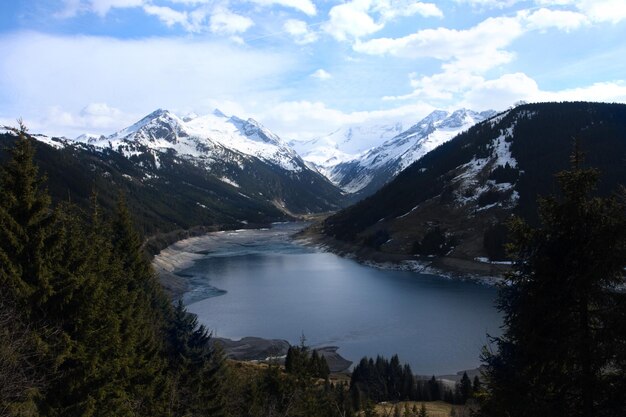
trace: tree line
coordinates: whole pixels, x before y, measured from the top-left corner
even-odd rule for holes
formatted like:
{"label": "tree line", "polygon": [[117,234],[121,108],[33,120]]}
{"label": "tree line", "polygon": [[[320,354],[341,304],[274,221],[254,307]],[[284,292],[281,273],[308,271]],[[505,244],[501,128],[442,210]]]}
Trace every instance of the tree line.
{"label": "tree line", "polygon": [[290,349],[290,372],[275,364],[244,369],[240,363],[226,361],[221,352],[213,347],[208,329],[198,324],[196,316],[187,313],[181,302],[172,304],[163,291],[142,248],[142,238],[136,231],[124,197],[120,194],[115,211],[102,210],[94,193],[89,211],[66,201],[53,205],[46,188],[46,181],[33,161],[35,143],[23,127],[15,131],[18,137],[9,150],[9,158],[0,168],[0,417],[74,416],[113,417],[147,416],[190,417],[211,416],[238,417],[287,416],[328,417],[353,415],[346,385],[328,382],[328,366],[324,359],[304,346]]}
{"label": "tree line", "polygon": [[599,177],[599,171],[585,167],[583,155],[577,141],[571,159],[571,169],[556,174],[561,190],[560,194],[539,200],[538,222],[535,228],[519,218],[511,220],[509,251],[515,261],[514,269],[500,289],[497,305],[504,317],[504,331],[501,337],[493,338],[490,346],[483,352],[483,360],[486,365],[486,389],[481,399],[481,415],[487,417],[551,416],[556,417],[612,417],[626,415],[626,294],[624,290],[626,270],[626,189],[607,197],[598,197],[593,194]]}
{"label": "tree line", "polygon": [[141,248],[142,240],[135,230],[124,197],[120,196],[115,215],[103,217],[95,196],[89,213],[67,202],[53,207],[42,177],[33,161],[34,148],[23,127],[15,132],[20,135],[0,173],[0,368],[0,415],[21,416],[163,416],[209,415],[219,407],[217,380],[223,361],[209,345],[209,333],[179,304],[174,307],[163,293]]}
{"label": "tree line", "polygon": [[429,379],[417,378],[408,364],[402,365],[397,355],[393,355],[390,360],[380,355],[376,359],[364,357],[355,367],[351,375],[350,390],[351,398],[355,409],[366,409],[369,403],[408,401],[444,401],[451,404],[464,404],[482,389],[480,380],[477,375],[472,382],[465,371],[461,379],[452,387],[443,383],[433,376]]}

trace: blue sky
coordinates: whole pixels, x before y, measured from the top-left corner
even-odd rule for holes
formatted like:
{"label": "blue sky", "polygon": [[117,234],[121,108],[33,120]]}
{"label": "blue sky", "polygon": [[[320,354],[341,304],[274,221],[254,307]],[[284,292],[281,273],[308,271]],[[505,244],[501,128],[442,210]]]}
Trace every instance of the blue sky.
{"label": "blue sky", "polygon": [[257,119],[287,139],[315,137],[350,123],[415,122],[435,108],[505,109],[518,101],[584,100],[626,102],[626,0],[456,0],[432,1],[386,0],[16,0],[0,2],[0,123],[11,124],[21,116],[33,131],[72,137],[84,132],[107,134],[124,127],[157,108],[167,108],[181,115],[192,112],[204,114],[217,107],[224,112]]}

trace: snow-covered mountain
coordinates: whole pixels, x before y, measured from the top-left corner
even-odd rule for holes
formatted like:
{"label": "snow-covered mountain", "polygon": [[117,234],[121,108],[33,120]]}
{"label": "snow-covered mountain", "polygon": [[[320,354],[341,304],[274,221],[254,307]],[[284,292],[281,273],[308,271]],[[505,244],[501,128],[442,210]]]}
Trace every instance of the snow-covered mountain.
{"label": "snow-covered mountain", "polygon": [[387,140],[380,145],[372,148],[352,159],[342,161],[321,171],[335,184],[347,192],[366,196],[373,193],[396,176],[400,172],[429,152],[475,124],[495,115],[495,111],[476,112],[468,109],[461,109],[451,113],[446,111],[439,110],[435,111],[408,129]]}
{"label": "snow-covered mountain", "polygon": [[[34,135],[36,139],[60,150],[73,149],[103,160],[107,164],[113,160],[125,159],[120,175],[139,184],[151,184],[158,179],[165,187],[175,183],[181,184],[176,192],[188,188],[182,197],[186,199],[195,194],[191,203],[207,210],[219,211],[217,217],[238,212],[234,206],[249,208],[248,214],[238,214],[237,219],[244,221],[258,213],[265,213],[267,218],[282,219],[275,215],[276,210],[283,215],[290,216],[338,209],[344,200],[342,191],[316,170],[310,168],[285,141],[253,119],[244,120],[235,116],[227,116],[218,110],[204,116],[188,115],[182,118],[166,110],[158,109],[132,125],[108,136],[82,135],[73,140]],[[242,204],[241,198],[250,200]]]}
{"label": "snow-covered mountain", "polygon": [[[555,174],[570,167],[574,136],[578,140],[576,145],[585,152],[585,166],[597,168],[602,175],[594,195],[611,195],[626,182],[626,104],[576,102],[572,103],[541,103],[520,105],[475,125],[442,146],[427,154],[370,197],[328,218],[320,228],[329,237],[395,255],[412,256],[416,254],[448,256],[456,260],[449,263],[434,263],[436,267],[467,270],[472,267],[459,261],[486,260],[499,261],[506,257],[507,225],[512,213],[532,223],[537,222],[538,202],[541,196],[553,195],[558,189]],[[461,126],[477,116],[466,111],[457,113],[449,119],[451,125]],[[419,135],[421,128],[427,128],[429,123],[409,129]],[[484,267],[479,265],[476,270],[477,274],[486,275]],[[430,121],[442,120],[443,114],[434,114]],[[436,144],[437,135],[432,133],[427,136]]]}
{"label": "snow-covered mountain", "polygon": [[372,123],[347,125],[338,129],[327,135],[305,141],[295,141],[288,142],[305,161],[309,162],[324,175],[329,176],[332,168],[340,163],[356,159],[367,151],[400,134],[407,125],[402,122],[392,123]]}
{"label": "snow-covered mountain", "polygon": [[181,157],[210,166],[220,162],[220,158],[231,152],[243,158],[250,157],[258,159],[287,171],[300,172],[307,169],[306,165],[294,150],[285,142],[271,131],[252,119],[244,120],[235,116],[229,117],[218,110],[204,116],[191,115],[181,118],[166,110],[159,109],[134,124],[107,137],[95,137],[91,135],[83,135],[76,139],[101,147],[108,147],[119,151],[128,156],[134,155],[140,146],[150,150],[158,166],[160,155],[168,151],[173,151]]}

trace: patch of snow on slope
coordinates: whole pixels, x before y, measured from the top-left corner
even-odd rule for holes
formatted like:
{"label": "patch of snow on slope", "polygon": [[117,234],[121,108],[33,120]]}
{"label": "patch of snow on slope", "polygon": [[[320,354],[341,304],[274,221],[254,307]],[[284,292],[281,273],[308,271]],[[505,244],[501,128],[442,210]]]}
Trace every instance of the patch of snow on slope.
{"label": "patch of snow on slope", "polygon": [[513,136],[513,132],[514,126],[511,126],[500,136],[493,141],[492,146],[496,157],[495,162],[495,166],[504,166],[508,163],[509,167],[516,168],[517,166],[517,162],[510,152],[510,148],[511,142],[507,142],[507,138],[511,139]]}
{"label": "patch of snow on slope", "polygon": [[51,138],[45,135],[37,134],[35,134],[31,136],[36,139],[38,141],[46,144],[57,149],[61,149],[65,148],[66,144],[64,140],[56,138]]}
{"label": "patch of snow on slope", "polygon": [[240,185],[234,181],[224,176],[220,178],[219,178],[222,182],[226,183],[237,188],[240,188]]}
{"label": "patch of snow on slope", "polygon": [[465,205],[471,202],[476,202],[480,195],[488,191],[494,191],[503,194],[509,193],[508,199],[479,208],[478,211],[486,210],[495,206],[508,207],[512,207],[516,205],[519,199],[519,194],[514,189],[514,184],[508,183],[496,183],[492,180],[484,180],[496,167],[508,165],[513,168],[517,168],[517,162],[510,152],[510,147],[511,143],[506,140],[513,138],[514,124],[505,130],[501,131],[499,136],[492,140],[491,145],[491,155],[486,158],[478,158],[474,157],[471,161],[463,165],[458,168],[459,173],[452,181],[457,184],[456,201],[461,205]]}

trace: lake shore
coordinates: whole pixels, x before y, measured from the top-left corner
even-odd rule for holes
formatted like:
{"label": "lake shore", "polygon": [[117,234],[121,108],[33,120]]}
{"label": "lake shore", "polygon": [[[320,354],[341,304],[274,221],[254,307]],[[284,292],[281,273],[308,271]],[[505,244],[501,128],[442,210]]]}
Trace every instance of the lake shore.
{"label": "lake shore", "polygon": [[[179,299],[186,293],[192,289],[188,277],[181,275],[182,271],[192,266],[197,260],[202,258],[206,255],[207,251],[211,251],[217,239],[232,230],[210,232],[199,236],[189,237],[175,242],[159,252],[152,260],[152,265],[161,284],[173,300]],[[212,338],[213,343],[219,346],[227,357],[234,360],[247,361],[265,361],[275,357],[280,361],[285,356],[290,345],[288,341],[280,339],[267,339],[249,336],[238,340],[218,337]],[[325,357],[331,371],[335,373],[347,371],[351,366],[353,362],[344,358],[337,352],[338,346],[323,346],[314,348],[321,356]],[[309,223],[303,223],[303,228]]]}
{"label": "lake shore", "polygon": [[[196,286],[193,275],[187,276],[185,270],[193,266],[197,261],[206,257],[209,252],[221,257],[222,247],[232,244],[235,235],[253,230],[248,229],[233,230],[213,232],[180,240],[167,247],[154,257],[152,264],[163,286],[169,292],[172,299],[188,298]],[[317,248],[326,253],[332,253],[356,260],[367,266],[379,269],[415,271],[442,276],[452,279],[469,280],[462,276],[465,272],[457,272],[457,276],[438,270],[431,259],[427,262],[418,262],[413,259],[392,256],[360,258],[346,250],[342,252],[328,245],[328,241],[314,240],[309,233],[301,233],[308,223],[287,228],[288,232],[278,227],[272,235],[291,241],[295,240],[296,244]],[[235,360],[252,361],[262,361],[268,358],[285,354],[289,344],[286,340],[246,337],[236,340],[216,337],[215,341],[219,342],[227,356]],[[352,362],[340,356],[335,346],[314,347],[320,352],[324,351],[328,362],[332,364],[333,373],[348,370]],[[497,282],[498,278],[491,279],[481,276],[477,278],[472,276],[471,280],[491,285]],[[440,377],[446,380],[454,380],[451,374]],[[255,231],[270,230],[264,227]],[[254,334],[252,331],[244,334]]]}
{"label": "lake shore", "polygon": [[471,281],[493,286],[503,281],[504,274],[512,269],[509,265],[449,257],[419,257],[412,255],[384,252],[338,240],[322,234],[318,229],[316,224],[297,233],[294,237],[295,241],[300,244],[313,247],[326,252],[330,252],[343,257],[352,259],[367,266],[380,269],[402,270],[435,275],[450,279]]}

